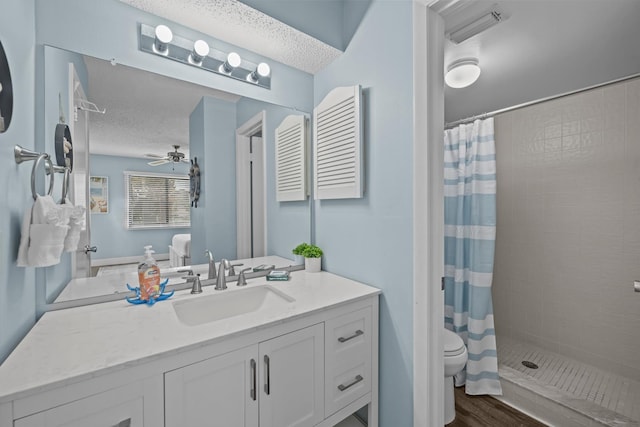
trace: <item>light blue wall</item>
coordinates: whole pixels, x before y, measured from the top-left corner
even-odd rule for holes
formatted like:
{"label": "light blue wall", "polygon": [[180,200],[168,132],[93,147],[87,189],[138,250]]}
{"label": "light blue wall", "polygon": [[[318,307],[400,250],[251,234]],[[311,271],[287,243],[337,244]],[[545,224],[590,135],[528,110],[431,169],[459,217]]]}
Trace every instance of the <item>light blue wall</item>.
{"label": "light blue wall", "polygon": [[287,115],[310,115],[275,105],[244,98],[237,102],[237,123],[239,127],[260,112],[265,110],[265,117],[263,141],[265,147],[266,165],[266,173],[267,243],[267,254],[292,259],[291,250],[300,243],[310,241],[311,225],[310,203],[308,199],[304,201],[277,202],[276,198],[275,169],[275,130]]}
{"label": "light blue wall", "polygon": [[335,0],[330,1],[302,0],[295,1],[287,0],[240,0],[244,3],[295,28],[320,40],[327,44],[343,51],[346,45],[343,35],[343,2]]}
{"label": "light blue wall", "polygon": [[204,255],[205,249],[211,250],[217,260],[224,258],[232,260],[237,258],[236,222],[235,150],[236,104],[234,103],[204,96],[190,117],[190,158],[197,157],[201,172],[201,191],[198,207],[192,210],[192,229],[200,231],[192,234],[191,248],[192,252],[192,263],[197,264],[206,262]]}
{"label": "light blue wall", "polygon": [[349,44],[363,16],[372,0],[359,0],[355,1],[343,0],[298,0],[294,1],[288,0],[240,0],[244,3],[297,29],[343,52]]}
{"label": "light blue wall", "polygon": [[[183,80],[282,105],[288,105],[308,112],[312,109],[313,93],[313,76],[254,53],[228,44],[177,24],[136,9],[117,0],[88,1],[84,0],[36,0],[37,43],[49,45],[108,60],[113,58],[119,63]],[[271,90],[266,90],[262,88],[192,67],[160,57],[139,51],[137,29],[140,22],[152,25],[164,23],[173,29],[174,33],[194,40],[200,38],[216,45],[218,49],[225,51],[235,50],[244,58],[255,63],[265,61],[269,63],[272,71]]]}
{"label": "light blue wall", "polygon": [[365,178],[365,197],[361,199],[316,201],[315,224],[316,243],[324,250],[323,269],[378,287],[383,291],[380,300],[380,426],[412,427],[413,395],[412,391],[413,365],[412,202],[413,92],[412,77],[412,2],[376,0],[371,3],[345,54],[314,76],[314,94],[317,105],[333,87],[360,84],[364,92]]}
{"label": "light blue wall", "polygon": [[129,230],[125,228],[126,218],[126,198],[124,176],[123,171],[166,173],[187,176],[189,169],[189,165],[182,163],[173,165],[169,164],[153,167],[148,165],[148,159],[134,158],[100,155],[90,155],[90,162],[91,175],[108,177],[109,201],[109,214],[91,214],[91,244],[98,247],[98,251],[92,255],[92,259],[116,258],[143,255],[145,245],[152,245],[157,254],[168,253],[168,247],[174,234],[187,233],[191,232],[190,228],[156,229],[152,230]]}
{"label": "light blue wall", "polygon": [[13,150],[16,143],[31,150],[35,149],[34,128],[35,66],[35,39],[34,0],[3,0],[0,16],[0,38],[7,56],[13,81],[14,109],[11,123],[6,133],[0,133],[0,158],[4,159],[0,172],[0,254],[0,363],[4,360],[9,353],[28,331],[35,321],[36,312],[35,301],[35,268],[16,268],[16,259],[20,236],[20,230],[24,212],[28,210],[32,204],[30,185],[31,163],[16,165],[13,160]]}

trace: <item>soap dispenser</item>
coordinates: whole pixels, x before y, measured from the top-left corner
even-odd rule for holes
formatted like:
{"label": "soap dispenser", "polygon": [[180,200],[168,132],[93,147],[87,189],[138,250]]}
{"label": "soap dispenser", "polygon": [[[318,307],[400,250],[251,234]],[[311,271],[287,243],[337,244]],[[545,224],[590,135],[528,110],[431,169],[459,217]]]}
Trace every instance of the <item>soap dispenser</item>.
{"label": "soap dispenser", "polygon": [[160,291],[160,271],[157,263],[152,255],[155,251],[152,250],[152,246],[145,246],[145,256],[138,266],[138,273],[140,293],[140,299],[144,301],[148,301],[152,298],[156,298]]}

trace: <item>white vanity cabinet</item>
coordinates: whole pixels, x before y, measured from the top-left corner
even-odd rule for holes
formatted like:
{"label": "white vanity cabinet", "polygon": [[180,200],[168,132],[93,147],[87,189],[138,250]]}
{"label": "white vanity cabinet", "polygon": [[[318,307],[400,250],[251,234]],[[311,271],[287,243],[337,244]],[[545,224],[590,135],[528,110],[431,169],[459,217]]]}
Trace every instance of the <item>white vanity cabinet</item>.
{"label": "white vanity cabinet", "polygon": [[[0,367],[0,427],[333,427],[351,414],[368,405],[369,427],[378,427],[378,289],[326,272],[314,273],[294,272],[290,281],[274,285],[256,280],[246,287],[275,286],[291,300],[284,306],[195,325],[181,323],[173,304],[205,297],[185,293],[176,294],[174,299],[147,308],[116,302],[46,313]],[[142,334],[130,325],[154,325]],[[211,296],[243,291],[235,287]]]}
{"label": "white vanity cabinet", "polygon": [[324,332],[323,323],[312,326],[181,368],[165,373],[165,427],[197,427],[204,426],[229,427],[280,427],[313,426],[323,420],[324,364]]}

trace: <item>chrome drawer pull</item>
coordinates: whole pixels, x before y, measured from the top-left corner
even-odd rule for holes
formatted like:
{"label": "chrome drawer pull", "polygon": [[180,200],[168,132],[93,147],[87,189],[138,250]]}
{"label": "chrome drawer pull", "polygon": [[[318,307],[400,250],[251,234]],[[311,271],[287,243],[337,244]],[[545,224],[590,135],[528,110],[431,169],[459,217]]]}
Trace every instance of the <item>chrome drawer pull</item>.
{"label": "chrome drawer pull", "polygon": [[357,375],[352,382],[349,383],[345,385],[343,384],[341,384],[337,386],[340,391],[343,391],[349,388],[363,380],[363,378],[361,375]]}
{"label": "chrome drawer pull", "polygon": [[338,341],[342,343],[343,343],[359,336],[364,334],[365,333],[361,330],[356,330],[356,332],[352,335],[348,337],[342,337],[338,338]]}

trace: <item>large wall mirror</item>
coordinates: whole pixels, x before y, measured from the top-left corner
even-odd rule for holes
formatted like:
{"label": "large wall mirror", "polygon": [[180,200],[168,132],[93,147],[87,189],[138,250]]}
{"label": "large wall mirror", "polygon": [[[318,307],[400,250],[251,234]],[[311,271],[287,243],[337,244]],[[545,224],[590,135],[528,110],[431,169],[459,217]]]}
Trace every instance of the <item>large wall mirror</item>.
{"label": "large wall mirror", "polygon": [[[79,205],[87,203],[87,224],[78,252],[65,254],[62,265],[47,268],[43,294],[45,309],[55,309],[59,303],[64,306],[95,302],[101,295],[117,292],[111,287],[96,287],[88,293],[86,283],[109,274],[110,267],[128,261],[134,263],[142,257],[145,245],[151,245],[161,258],[168,254],[175,235],[191,235],[189,265],[206,264],[205,248],[217,258],[238,259],[272,255],[290,259],[292,247],[311,238],[311,204],[309,200],[294,202],[276,202],[275,190],[274,130],[287,115],[311,115],[288,107],[242,97],[223,91],[194,84],[50,46],[44,46],[44,74],[42,131],[45,136],[44,151],[55,153],[53,131],[62,121],[69,126],[73,138],[74,164],[71,188],[72,202]],[[131,202],[131,176],[154,176],[187,180],[185,198],[189,204],[189,172],[196,157],[201,173],[200,196],[197,207],[190,207],[190,226],[177,225],[136,228],[133,209],[126,209]],[[246,208],[237,202],[238,182],[242,173],[253,174],[253,185],[257,191],[250,189],[264,206],[264,230],[249,247],[238,243],[238,235],[247,231],[238,229],[238,212]],[[83,282],[85,291],[80,293],[68,292],[70,285]],[[254,162],[248,167],[240,166],[241,161]],[[180,274],[175,274],[173,282],[180,281]],[[122,282],[121,291],[126,292],[126,283]]]}

